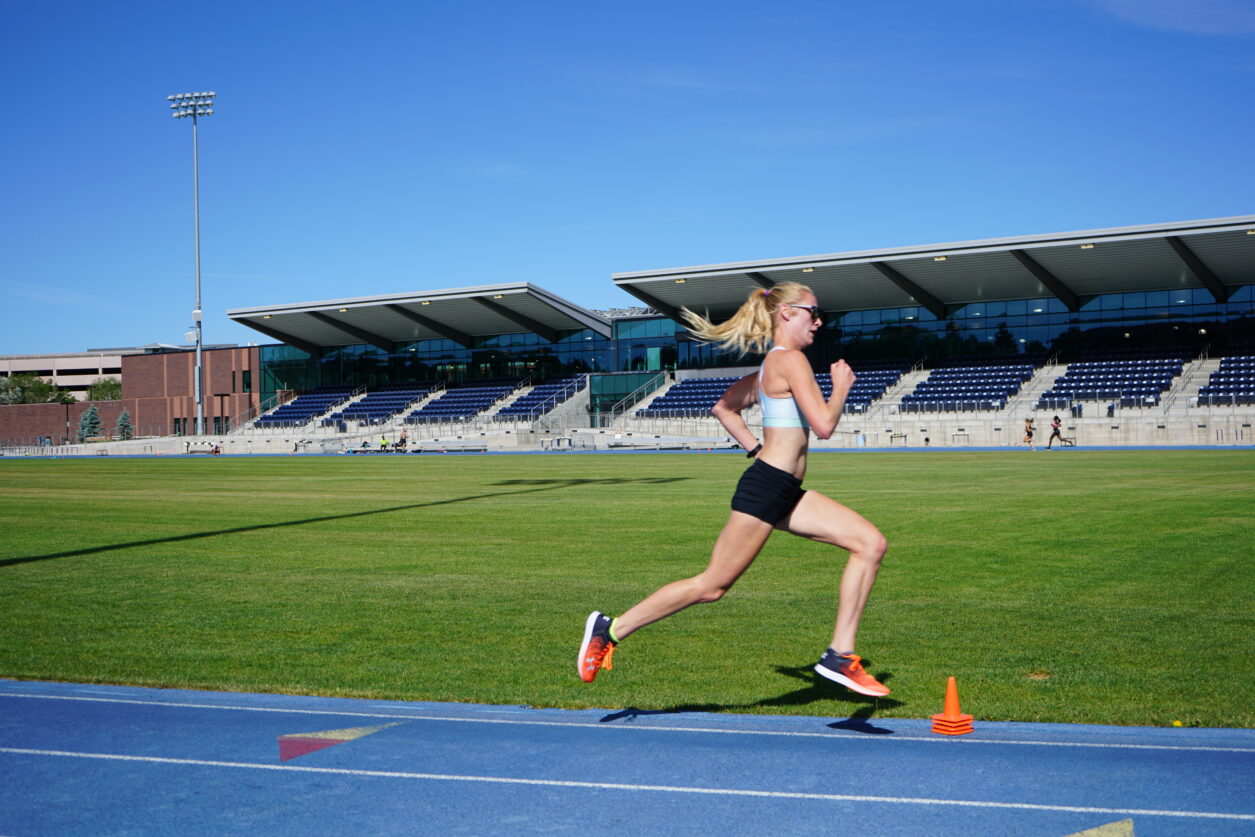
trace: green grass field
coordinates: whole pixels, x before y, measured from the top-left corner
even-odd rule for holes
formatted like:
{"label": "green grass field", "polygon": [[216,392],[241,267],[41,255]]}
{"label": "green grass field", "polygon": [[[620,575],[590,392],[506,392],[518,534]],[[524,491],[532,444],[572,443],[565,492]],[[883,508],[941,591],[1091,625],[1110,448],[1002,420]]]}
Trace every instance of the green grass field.
{"label": "green grass field", "polygon": [[0,460],[0,676],[171,687],[548,706],[700,710],[833,716],[924,717],[940,711],[946,675],[957,676],[964,710],[983,720],[1255,727],[1255,454],[1249,451],[1067,452],[929,452],[825,453],[813,455],[807,484],[861,511],[887,534],[891,548],[863,622],[859,651],[895,692],[877,702],[816,679],[809,669],[830,638],[843,551],[776,534],[756,563],[722,602],[689,610],[634,635],[593,685],[579,682],[574,661],[585,617],[592,608],[618,613],[661,584],[702,569],[745,459],[729,455],[566,455]]}

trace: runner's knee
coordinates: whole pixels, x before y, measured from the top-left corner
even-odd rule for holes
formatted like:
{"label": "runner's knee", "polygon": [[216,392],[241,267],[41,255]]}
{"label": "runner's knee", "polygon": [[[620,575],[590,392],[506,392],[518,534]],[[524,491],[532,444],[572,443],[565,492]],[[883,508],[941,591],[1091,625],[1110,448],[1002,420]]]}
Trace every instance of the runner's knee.
{"label": "runner's knee", "polygon": [[696,603],[713,603],[719,601],[730,588],[731,584],[718,583],[700,576],[693,578],[694,596]]}
{"label": "runner's knee", "polygon": [[887,549],[887,540],[877,529],[873,529],[861,536],[858,543],[851,552],[854,557],[879,565]]}

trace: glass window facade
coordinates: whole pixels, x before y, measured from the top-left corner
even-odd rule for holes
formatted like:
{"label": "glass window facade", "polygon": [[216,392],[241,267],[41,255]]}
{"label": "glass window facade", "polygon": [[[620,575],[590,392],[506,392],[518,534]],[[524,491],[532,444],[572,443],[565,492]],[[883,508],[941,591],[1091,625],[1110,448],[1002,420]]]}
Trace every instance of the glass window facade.
{"label": "glass window facade", "polygon": [[658,379],[658,372],[636,372],[630,373],[599,375],[593,379],[590,389],[590,410],[596,413],[608,412],[616,405]]}
{"label": "glass window facade", "polygon": [[560,331],[554,343],[532,333],[497,335],[474,339],[470,348],[446,339],[424,340],[396,344],[392,353],[367,344],[329,348],[317,359],[301,349],[285,345],[260,346],[261,388],[263,400],[282,390],[303,391],[330,386],[372,387],[384,384],[442,380],[451,383],[498,378],[531,379],[536,382],[582,373],[617,371],[613,341],[591,330]]}
{"label": "glass window facade", "polygon": [[[1056,298],[970,303],[952,308],[943,320],[921,307],[828,313],[810,355],[817,370],[839,358],[933,363],[953,358],[1017,354],[1059,354],[1065,360],[1089,351],[1137,347],[1181,347],[1195,353],[1208,346],[1213,356],[1255,343],[1255,285],[1237,287],[1226,302],[1218,305],[1206,289],[1109,294],[1083,299],[1079,311],[1070,311]],[[262,399],[280,390],[306,391],[322,386],[378,386],[383,384],[439,380],[454,383],[496,378],[530,379],[537,382],[583,373],[637,373],[756,365],[760,358],[732,356],[691,338],[682,326],[664,317],[615,320],[610,339],[590,330],[563,331],[553,343],[531,332],[475,338],[469,348],[445,339],[398,343],[390,353],[368,344],[329,348],[319,359],[288,345],[260,346]]]}
{"label": "glass window facade", "polygon": [[1108,294],[1083,299],[1079,311],[1071,312],[1056,298],[971,303],[953,308],[942,321],[924,309],[912,307],[831,315],[823,328],[821,355],[824,360],[839,355],[852,359],[879,359],[898,358],[931,363],[957,357],[1020,353],[1059,354],[1066,359],[1090,351],[1132,347],[1160,346],[1181,347],[1197,352],[1210,345],[1213,355],[1255,339],[1252,285],[1237,288],[1226,303],[1218,304],[1206,289]]}
{"label": "glass window facade", "polygon": [[622,372],[658,371],[676,368],[678,364],[677,345],[677,332],[683,332],[683,327],[669,319],[655,317],[617,320],[612,325],[612,334],[615,347],[615,370]]}

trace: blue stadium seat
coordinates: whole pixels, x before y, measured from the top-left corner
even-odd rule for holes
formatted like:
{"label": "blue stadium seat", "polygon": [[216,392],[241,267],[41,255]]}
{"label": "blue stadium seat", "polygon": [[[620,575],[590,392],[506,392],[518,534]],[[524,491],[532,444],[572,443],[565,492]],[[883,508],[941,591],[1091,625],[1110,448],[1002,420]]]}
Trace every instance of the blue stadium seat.
{"label": "blue stadium seat", "polygon": [[568,400],[586,386],[587,376],[578,375],[555,382],[538,385],[529,392],[500,410],[493,418],[498,421],[517,420],[533,420],[557,407]]}
{"label": "blue stadium seat", "polygon": [[954,412],[1002,409],[1007,401],[1019,392],[1024,383],[1031,379],[1036,369],[1035,360],[1017,357],[982,363],[941,367],[931,371],[926,379],[920,382],[911,393],[903,396],[901,407],[902,412]]}
{"label": "blue stadium seat", "polygon": [[507,383],[494,383],[484,384],[477,382],[473,385],[449,389],[405,417],[404,422],[408,424],[418,424],[438,422],[463,421],[473,419],[506,397],[518,387],[517,380]]}
{"label": "blue stadium seat", "polygon": [[[687,378],[678,382],[665,393],[652,401],[649,406],[636,411],[635,415],[644,418],[704,418],[710,416],[712,408],[728,387],[738,379],[734,377],[713,377],[709,378]],[[851,413],[865,412],[870,404],[900,379],[908,367],[876,368],[861,371],[855,366],[856,381],[847,398],[845,411]],[[815,376],[825,399],[830,397],[832,389],[831,378],[827,372]]]}
{"label": "blue stadium seat", "polygon": [[254,427],[296,427],[305,425],[312,419],[343,403],[352,397],[352,389],[348,387],[330,387],[316,389],[308,393],[300,395],[291,401],[284,404],[254,422]]}
{"label": "blue stadium seat", "polygon": [[1222,358],[1219,369],[1211,373],[1208,382],[1200,388],[1196,404],[1200,406],[1245,405],[1255,404],[1255,355],[1235,355]]}
{"label": "blue stadium seat", "polygon": [[333,413],[322,420],[322,425],[331,426],[350,421],[371,425],[386,423],[399,413],[407,409],[430,393],[430,385],[407,384],[389,386],[368,393],[364,398]]}
{"label": "blue stadium seat", "polygon": [[1066,407],[1077,401],[1109,401],[1127,407],[1152,406],[1160,403],[1161,395],[1171,388],[1173,380],[1183,371],[1185,360],[1183,356],[1168,354],[1164,356],[1111,357],[1088,359],[1069,364],[1064,372],[1040,398],[1037,405],[1039,409]]}

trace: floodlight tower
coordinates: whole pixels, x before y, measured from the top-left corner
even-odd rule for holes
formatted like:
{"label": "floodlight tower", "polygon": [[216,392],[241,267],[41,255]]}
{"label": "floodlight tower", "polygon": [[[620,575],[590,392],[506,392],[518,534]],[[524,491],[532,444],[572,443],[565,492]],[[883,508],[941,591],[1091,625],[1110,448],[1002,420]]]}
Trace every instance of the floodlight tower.
{"label": "floodlight tower", "polygon": [[173,118],[191,117],[193,126],[194,219],[195,253],[195,306],[193,312],[196,348],[195,353],[195,374],[194,387],[197,412],[196,435],[203,435],[205,431],[204,402],[202,376],[202,318],[200,262],[198,165],[198,155],[197,122],[199,117],[213,115],[213,103],[216,92],[195,92],[168,96]]}

